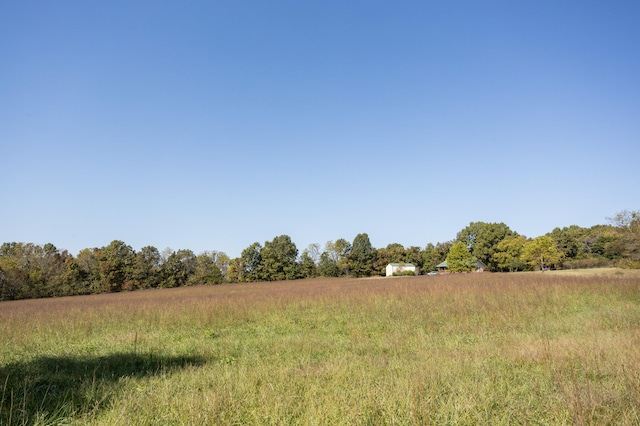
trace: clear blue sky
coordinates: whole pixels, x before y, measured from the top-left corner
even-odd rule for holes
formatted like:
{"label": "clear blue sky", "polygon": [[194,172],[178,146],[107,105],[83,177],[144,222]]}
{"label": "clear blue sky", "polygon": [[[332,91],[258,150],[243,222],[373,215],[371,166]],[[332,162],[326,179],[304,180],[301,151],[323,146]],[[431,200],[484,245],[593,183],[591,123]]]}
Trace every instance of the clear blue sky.
{"label": "clear blue sky", "polygon": [[310,244],[368,233],[375,248],[395,243],[420,246],[450,240],[471,221],[502,222],[530,238],[573,224],[586,227],[603,223],[621,209],[640,209],[640,1],[526,1],[149,1],[24,1],[0,3],[0,241],[50,242],[75,254],[83,248],[104,246],[119,238],[137,250],[149,244],[162,249],[219,250],[235,257],[248,246],[287,233],[301,251]]}

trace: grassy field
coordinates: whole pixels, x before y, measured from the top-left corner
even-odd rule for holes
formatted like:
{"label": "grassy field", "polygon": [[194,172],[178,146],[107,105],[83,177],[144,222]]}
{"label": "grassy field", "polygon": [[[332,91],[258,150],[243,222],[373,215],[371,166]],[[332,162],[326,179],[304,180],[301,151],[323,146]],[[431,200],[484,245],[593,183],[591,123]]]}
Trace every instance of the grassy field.
{"label": "grassy field", "polygon": [[477,274],[369,279],[328,279],[197,287],[103,295],[0,303],[0,424],[179,425],[224,424],[367,425],[398,424],[640,424],[640,276],[626,271],[602,271],[595,273]]}
{"label": "grassy field", "polygon": [[[640,278],[640,270],[636,269],[625,269],[613,267],[606,268],[578,269],[551,270],[544,273],[555,275],[568,275],[591,276],[601,277],[614,276],[622,277],[623,276]],[[533,274],[539,273],[539,271],[535,272],[528,272]]]}

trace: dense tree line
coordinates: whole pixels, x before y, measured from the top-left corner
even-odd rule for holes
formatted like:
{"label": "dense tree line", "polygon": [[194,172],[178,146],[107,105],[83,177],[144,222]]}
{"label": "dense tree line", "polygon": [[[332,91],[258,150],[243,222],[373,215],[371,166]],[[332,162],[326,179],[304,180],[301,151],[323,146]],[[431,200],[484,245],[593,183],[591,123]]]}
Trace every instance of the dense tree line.
{"label": "dense tree line", "polygon": [[422,274],[436,270],[436,266],[446,260],[450,272],[474,270],[476,261],[481,261],[489,271],[516,271],[552,268],[577,268],[611,266],[640,268],[640,211],[625,210],[608,219],[610,223],[586,228],[575,226],[557,228],[545,235],[532,239],[518,234],[503,223],[473,222],[459,232],[454,240],[420,247],[408,247],[395,243],[382,248],[374,248],[366,233],[357,234],[352,243],[343,238],[326,242],[324,247],[314,243],[300,252],[289,236],[282,235],[262,244],[256,242],[243,250],[240,257],[231,259],[223,252],[209,251],[196,255],[189,249],[160,251],[151,245],[136,251],[122,241],[116,240],[105,247],[85,249],[75,256],[50,244],[41,246],[30,243],[5,243],[0,246],[0,300],[7,300],[114,292],[144,289],[241,282],[288,280],[304,278],[349,276],[358,277],[384,275],[388,263],[413,263]]}
{"label": "dense tree line", "polygon": [[88,294],[124,291],[140,289],[173,287],[198,284],[217,284],[223,282],[229,263],[229,258],[222,252],[204,252],[197,256],[190,250],[167,251],[160,253],[156,247],[147,246],[137,252],[123,242],[116,240],[105,247],[82,250],[75,258],[65,250],[60,250],[51,244],[46,244],[42,247],[29,243],[4,243],[0,248],[0,300],[6,300]]}

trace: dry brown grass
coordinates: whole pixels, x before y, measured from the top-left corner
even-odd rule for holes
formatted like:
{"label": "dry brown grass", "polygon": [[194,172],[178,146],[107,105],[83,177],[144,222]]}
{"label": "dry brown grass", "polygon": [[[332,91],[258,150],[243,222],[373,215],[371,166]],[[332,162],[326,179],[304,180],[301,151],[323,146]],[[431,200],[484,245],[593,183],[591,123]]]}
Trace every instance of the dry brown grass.
{"label": "dry brown grass", "polygon": [[[0,381],[6,382],[1,390],[0,423],[69,421],[81,424],[470,424],[639,424],[640,412],[640,280],[636,274],[602,274],[471,274],[373,279],[323,279],[154,290],[126,293],[0,303]],[[53,364],[61,373],[44,373]],[[63,390],[53,397],[52,384]]]}

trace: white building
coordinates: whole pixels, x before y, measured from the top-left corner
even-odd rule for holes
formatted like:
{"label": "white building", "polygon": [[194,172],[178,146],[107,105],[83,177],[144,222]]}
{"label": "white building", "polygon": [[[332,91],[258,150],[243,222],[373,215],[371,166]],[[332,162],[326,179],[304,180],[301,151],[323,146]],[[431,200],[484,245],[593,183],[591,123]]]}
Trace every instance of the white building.
{"label": "white building", "polygon": [[418,272],[416,266],[411,263],[391,263],[386,266],[386,276],[391,276],[395,274],[398,275],[403,275],[405,272],[410,271],[417,276]]}

